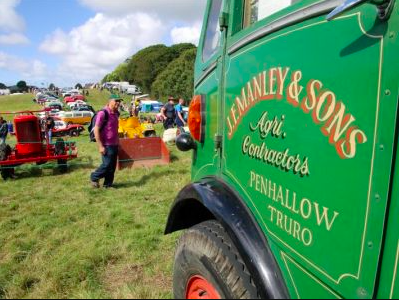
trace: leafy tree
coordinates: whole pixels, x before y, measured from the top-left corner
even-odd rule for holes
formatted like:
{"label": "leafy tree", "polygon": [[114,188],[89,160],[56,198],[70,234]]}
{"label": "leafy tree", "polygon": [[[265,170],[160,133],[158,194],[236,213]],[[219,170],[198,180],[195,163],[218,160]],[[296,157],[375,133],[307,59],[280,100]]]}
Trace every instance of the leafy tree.
{"label": "leafy tree", "polygon": [[121,78],[125,80],[140,86],[143,93],[150,93],[152,84],[160,73],[174,60],[179,57],[182,53],[188,49],[196,48],[191,44],[180,44],[169,47],[162,45],[157,45],[151,46],[140,51],[132,57],[127,66],[127,78]]}
{"label": "leafy tree", "polygon": [[119,81],[119,77],[115,72],[115,71],[107,75],[104,82],[115,82]]}
{"label": "leafy tree", "polygon": [[118,66],[117,67],[113,73],[112,73],[115,79],[117,80],[114,81],[128,81],[128,62],[124,62]]}
{"label": "leafy tree", "polygon": [[163,72],[159,74],[155,81],[152,85],[152,95],[157,98],[160,99],[164,98],[165,99],[170,95],[177,97],[181,97],[187,100],[191,99],[193,95],[194,81],[194,66],[196,55],[196,49],[190,49],[182,53],[180,57],[170,63],[167,67]]}
{"label": "leafy tree", "polygon": [[83,86],[79,83],[75,85],[75,89],[79,89],[77,90],[83,89]]}
{"label": "leafy tree", "polygon": [[15,85],[17,86],[19,90],[23,92],[28,90],[27,83],[24,81],[20,81]]}
{"label": "leafy tree", "polygon": [[0,89],[7,89],[7,86],[5,84],[1,83],[0,84]]}
{"label": "leafy tree", "polygon": [[50,84],[48,89],[54,91],[56,87],[55,86],[52,82],[51,84]]}

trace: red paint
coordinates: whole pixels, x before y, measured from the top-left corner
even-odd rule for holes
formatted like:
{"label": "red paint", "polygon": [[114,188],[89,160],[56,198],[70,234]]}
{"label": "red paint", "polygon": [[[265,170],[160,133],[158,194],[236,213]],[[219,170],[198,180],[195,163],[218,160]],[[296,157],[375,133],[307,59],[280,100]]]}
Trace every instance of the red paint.
{"label": "red paint", "polygon": [[214,286],[207,280],[201,276],[197,275],[192,277],[189,281],[187,285],[186,292],[186,299],[221,299],[221,297]]}

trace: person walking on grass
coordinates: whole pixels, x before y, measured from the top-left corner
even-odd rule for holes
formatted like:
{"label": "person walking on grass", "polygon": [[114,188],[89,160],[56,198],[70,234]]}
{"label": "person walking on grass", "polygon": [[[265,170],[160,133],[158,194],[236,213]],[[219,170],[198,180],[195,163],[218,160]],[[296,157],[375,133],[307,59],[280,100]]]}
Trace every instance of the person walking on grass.
{"label": "person walking on grass", "polygon": [[173,128],[174,128],[176,117],[175,101],[174,97],[170,96],[168,99],[168,103],[162,108],[162,111],[161,111],[164,117],[164,126],[165,130],[167,130]]}
{"label": "person walking on grass", "polygon": [[2,118],[4,117],[0,117],[0,144],[4,144],[6,143],[6,139],[8,134],[8,126],[7,122]]}
{"label": "person walking on grass", "polygon": [[111,95],[109,99],[108,104],[102,111],[98,112],[95,124],[94,131],[95,138],[98,145],[99,151],[102,157],[102,164],[96,171],[91,174],[91,183],[93,188],[100,188],[100,180],[104,178],[103,188],[113,188],[114,176],[116,169],[118,152],[119,138],[118,134],[119,120],[119,109],[122,99],[116,95]]}
{"label": "person walking on grass", "polygon": [[184,128],[187,124],[184,118],[184,114],[183,107],[185,103],[185,100],[181,98],[179,100],[179,104],[175,106],[176,112],[176,122],[177,128],[178,128],[183,132],[184,132]]}
{"label": "person walking on grass", "polygon": [[46,112],[45,115],[46,115],[45,120],[45,129],[48,140],[51,145],[52,142],[52,135],[55,126],[55,122],[54,118],[50,116],[49,112]]}

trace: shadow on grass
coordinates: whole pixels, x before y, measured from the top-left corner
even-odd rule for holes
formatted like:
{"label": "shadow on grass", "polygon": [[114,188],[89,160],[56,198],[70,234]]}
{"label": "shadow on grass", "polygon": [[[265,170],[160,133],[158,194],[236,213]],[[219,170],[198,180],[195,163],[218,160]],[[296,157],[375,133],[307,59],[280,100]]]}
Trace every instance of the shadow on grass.
{"label": "shadow on grass", "polygon": [[173,175],[185,175],[189,173],[189,170],[180,171],[166,170],[167,171],[157,172],[151,173],[147,175],[145,175],[139,180],[134,182],[128,183],[124,183],[124,185],[131,187],[131,186],[138,187],[144,185],[148,182],[150,181],[154,182],[159,179],[165,177],[167,177]]}
{"label": "shadow on grass", "polygon": [[[40,165],[25,165],[15,168],[16,179],[23,179],[35,177],[45,177],[62,176],[71,172],[83,169],[92,169],[94,165],[91,157],[83,157],[69,161],[68,160],[67,166],[68,164],[67,172],[65,172],[60,169],[60,165],[56,162]],[[51,170],[54,172],[43,172],[47,170]]]}
{"label": "shadow on grass", "polygon": [[182,159],[180,158],[182,157],[180,157],[175,154],[171,153],[170,156],[171,163],[174,163]]}

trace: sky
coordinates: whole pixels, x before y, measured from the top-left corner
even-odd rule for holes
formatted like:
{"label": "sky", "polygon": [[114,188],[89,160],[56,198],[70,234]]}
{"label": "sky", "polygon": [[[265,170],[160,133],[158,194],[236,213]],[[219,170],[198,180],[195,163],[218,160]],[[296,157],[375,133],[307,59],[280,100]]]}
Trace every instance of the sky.
{"label": "sky", "polygon": [[59,87],[75,86],[78,82],[82,84],[99,82],[118,65],[141,49],[154,44],[170,45],[185,42],[198,44],[205,8],[206,0],[0,0],[0,82],[10,86],[23,79],[29,85],[47,87],[52,83]]}

